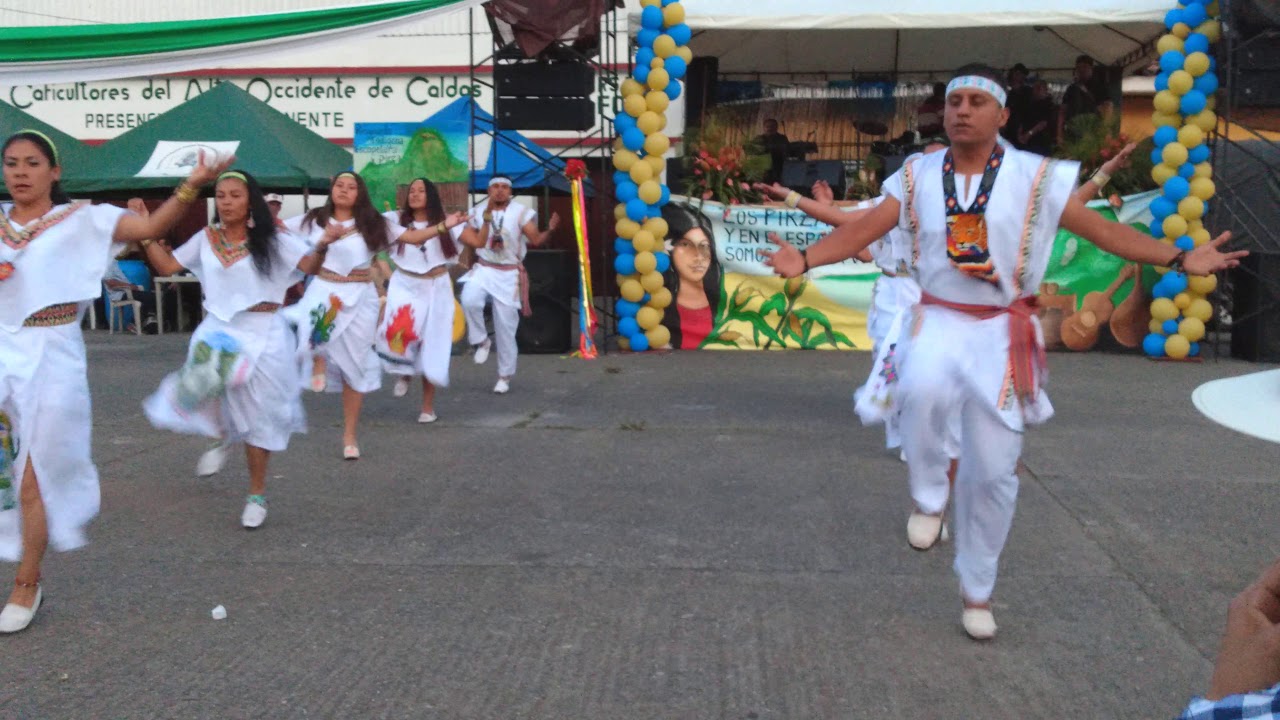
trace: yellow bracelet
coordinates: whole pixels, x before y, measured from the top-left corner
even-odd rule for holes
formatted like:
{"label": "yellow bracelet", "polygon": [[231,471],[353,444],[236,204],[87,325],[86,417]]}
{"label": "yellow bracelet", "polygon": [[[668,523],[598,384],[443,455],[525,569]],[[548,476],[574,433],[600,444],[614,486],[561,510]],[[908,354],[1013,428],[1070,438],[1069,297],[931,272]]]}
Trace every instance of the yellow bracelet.
{"label": "yellow bracelet", "polygon": [[792,209],[796,209],[802,197],[799,192],[792,190],[785,199],[784,202],[786,206]]}
{"label": "yellow bracelet", "polygon": [[444,222],[441,222],[436,226],[437,234],[442,235],[446,234],[448,230]]}
{"label": "yellow bracelet", "polygon": [[154,243],[154,241],[150,239],[143,239],[139,244],[144,250],[148,247]]}
{"label": "yellow bracelet", "polygon": [[185,204],[193,202],[199,195],[199,189],[194,187],[188,183],[184,182],[175,191],[174,196],[178,201]]}

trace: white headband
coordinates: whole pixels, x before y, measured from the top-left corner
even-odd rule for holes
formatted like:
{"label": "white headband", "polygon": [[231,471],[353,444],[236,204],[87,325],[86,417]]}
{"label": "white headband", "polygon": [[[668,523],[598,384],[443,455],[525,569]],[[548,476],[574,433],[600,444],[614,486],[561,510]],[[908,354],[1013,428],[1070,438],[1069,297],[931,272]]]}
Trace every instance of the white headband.
{"label": "white headband", "polygon": [[510,179],[503,177],[493,177],[488,184],[488,187],[492,187],[496,185],[504,185],[509,187],[513,185]]}
{"label": "white headband", "polygon": [[956,90],[965,88],[976,89],[992,95],[999,103],[1002,108],[1006,105],[1007,95],[1004,89],[1001,85],[986,77],[971,75],[965,75],[951,80],[946,89],[946,96],[950,96]]}

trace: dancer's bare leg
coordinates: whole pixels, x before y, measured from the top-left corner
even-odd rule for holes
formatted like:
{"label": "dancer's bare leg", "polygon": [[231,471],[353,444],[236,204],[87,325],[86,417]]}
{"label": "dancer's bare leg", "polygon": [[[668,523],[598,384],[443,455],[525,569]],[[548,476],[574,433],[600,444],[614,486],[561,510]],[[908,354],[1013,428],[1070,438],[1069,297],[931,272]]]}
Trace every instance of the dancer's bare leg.
{"label": "dancer's bare leg", "polygon": [[246,444],[246,457],[249,474],[249,495],[265,495],[266,480],[266,473],[270,455],[270,451]]}
{"label": "dancer's bare leg", "polygon": [[22,520],[23,555],[17,569],[16,581],[26,586],[16,585],[7,602],[31,608],[35,602],[37,589],[34,585],[40,580],[42,561],[48,546],[48,533],[45,509],[35,471],[29,457],[25,468],[20,493]]}
{"label": "dancer's bare leg", "polygon": [[350,387],[344,379],[342,393],[342,398],[344,421],[344,429],[343,442],[344,446],[357,445],[357,427],[363,401],[363,394]]}
{"label": "dancer's bare leg", "polygon": [[434,400],[436,388],[431,382],[424,377],[422,380],[423,385],[422,400],[422,413],[430,414],[434,414]]}

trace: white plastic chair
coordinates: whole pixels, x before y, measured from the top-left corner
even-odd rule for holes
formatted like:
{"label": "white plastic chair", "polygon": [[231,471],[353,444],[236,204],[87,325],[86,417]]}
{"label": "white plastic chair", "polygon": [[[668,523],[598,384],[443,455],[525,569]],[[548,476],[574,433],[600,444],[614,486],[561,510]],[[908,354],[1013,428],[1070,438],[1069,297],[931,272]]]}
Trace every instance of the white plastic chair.
{"label": "white plastic chair", "polygon": [[118,300],[112,300],[109,305],[107,323],[108,321],[109,334],[113,334],[117,326],[117,314],[119,324],[124,324],[124,311],[125,307],[131,307],[133,312],[135,334],[142,335],[141,301],[135,300],[132,294],[132,288],[125,288],[123,297]]}

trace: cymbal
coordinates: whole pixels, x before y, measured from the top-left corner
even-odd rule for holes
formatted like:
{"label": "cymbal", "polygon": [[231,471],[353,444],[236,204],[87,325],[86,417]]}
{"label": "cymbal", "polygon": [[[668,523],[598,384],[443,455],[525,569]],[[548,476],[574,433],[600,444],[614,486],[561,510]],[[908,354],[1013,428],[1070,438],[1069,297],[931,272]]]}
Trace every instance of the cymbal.
{"label": "cymbal", "polygon": [[860,121],[853,124],[860,133],[873,136],[881,136],[885,135],[889,132],[889,128],[883,123],[876,121]]}

